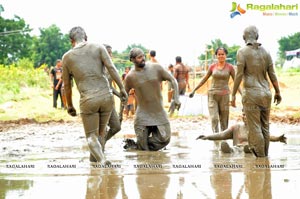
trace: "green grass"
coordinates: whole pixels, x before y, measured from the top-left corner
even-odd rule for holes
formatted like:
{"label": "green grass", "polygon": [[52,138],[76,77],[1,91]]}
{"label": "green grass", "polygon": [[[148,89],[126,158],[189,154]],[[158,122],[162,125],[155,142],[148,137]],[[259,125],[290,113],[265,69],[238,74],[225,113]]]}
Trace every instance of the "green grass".
{"label": "green grass", "polygon": [[[24,118],[34,119],[39,122],[63,120],[75,120],[67,114],[66,110],[62,109],[54,109],[52,106],[53,102],[52,89],[50,86],[50,79],[48,74],[42,69],[26,69],[12,66],[8,67],[0,66],[0,74],[1,72],[0,81],[0,120],[4,121],[11,120],[16,120]],[[78,99],[78,91],[76,94],[76,87],[74,96],[75,97],[74,102],[75,106]],[[58,98],[58,105],[60,101]]]}
{"label": "green grass", "polygon": [[[52,89],[50,86],[50,77],[41,69],[28,69],[13,67],[4,67],[0,65],[0,121],[14,120],[23,119],[21,118],[33,119],[39,122],[56,121],[71,121],[78,120],[78,117],[73,118],[67,114],[66,110],[62,109],[54,109],[52,106]],[[299,109],[300,105],[299,103],[300,99],[299,93],[300,89],[300,73],[296,69],[291,71],[278,71],[277,73],[279,81],[282,85],[281,89],[283,100],[279,106],[274,106],[272,103],[272,109],[278,112],[286,113],[289,109],[293,113],[293,117],[298,118],[300,117]],[[79,113],[79,94],[75,85],[73,88],[73,104]],[[60,99],[58,99],[58,104],[60,104]],[[180,117],[175,114],[175,118]],[[117,106],[119,104],[117,100],[116,102]],[[199,82],[198,78],[195,82]],[[274,93],[273,88],[271,93]],[[165,92],[163,96],[166,96]],[[298,109],[298,112],[294,111]]]}

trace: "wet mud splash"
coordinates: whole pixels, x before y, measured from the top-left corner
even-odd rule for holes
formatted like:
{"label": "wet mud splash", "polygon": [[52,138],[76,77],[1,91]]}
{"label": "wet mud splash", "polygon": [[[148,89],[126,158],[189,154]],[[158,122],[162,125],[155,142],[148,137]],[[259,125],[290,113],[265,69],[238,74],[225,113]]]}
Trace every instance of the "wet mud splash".
{"label": "wet mud splash", "polygon": [[[29,121],[25,124],[17,124],[0,133],[0,198],[42,198],[46,195],[52,198],[168,198],[284,198],[288,192],[290,198],[297,198],[300,185],[300,126],[272,122],[270,131],[277,136],[284,133],[288,139],[287,144],[277,143],[271,143],[269,158],[258,159],[251,155],[238,150],[231,154],[223,154],[218,149],[220,144],[209,141],[194,140],[200,134],[211,134],[211,129],[207,120],[199,118],[177,118],[171,120],[172,136],[171,143],[163,150],[158,152],[126,151],[123,148],[125,138],[135,138],[132,119],[123,122],[121,132],[107,143],[105,155],[112,163],[111,168],[104,168],[103,165],[90,164],[88,150],[81,122],[50,122],[41,124]],[[226,141],[231,145],[232,141]]]}

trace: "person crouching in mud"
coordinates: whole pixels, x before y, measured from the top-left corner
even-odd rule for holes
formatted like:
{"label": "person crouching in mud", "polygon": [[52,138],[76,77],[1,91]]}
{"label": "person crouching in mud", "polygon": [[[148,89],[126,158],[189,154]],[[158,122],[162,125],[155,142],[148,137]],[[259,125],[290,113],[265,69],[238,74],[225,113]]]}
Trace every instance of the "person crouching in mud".
{"label": "person crouching in mud", "polygon": [[[238,123],[221,132],[221,133],[204,136],[205,135],[201,135],[196,138],[197,141],[198,139],[205,140],[210,140],[214,141],[219,140],[225,140],[232,139],[233,141],[233,146],[235,147],[230,147],[228,143],[225,141],[221,142],[221,151],[224,153],[232,153],[235,151],[239,151],[243,150],[246,153],[251,153],[251,152],[248,147],[248,137],[249,131],[248,129],[246,117],[244,113],[243,114],[243,123]],[[270,136],[270,141],[273,142],[281,142],[286,144],[286,142],[287,138],[286,138],[283,133],[281,136]]]}
{"label": "person crouching in mud", "polygon": [[170,123],[169,122],[166,111],[164,110],[161,90],[160,88],[161,82],[166,80],[172,83],[174,90],[174,102],[179,110],[180,104],[178,90],[178,85],[174,77],[158,63],[145,63],[145,56],[143,51],[138,48],[131,49],[129,57],[130,61],[134,63],[134,68],[127,75],[125,79],[125,90],[129,93],[130,89],[134,88],[138,102],[134,124],[135,133],[137,137],[136,143],[130,139],[125,140],[126,145],[124,146],[125,150],[129,148],[134,149],[150,151],[157,151],[167,146],[170,141],[171,135]]}

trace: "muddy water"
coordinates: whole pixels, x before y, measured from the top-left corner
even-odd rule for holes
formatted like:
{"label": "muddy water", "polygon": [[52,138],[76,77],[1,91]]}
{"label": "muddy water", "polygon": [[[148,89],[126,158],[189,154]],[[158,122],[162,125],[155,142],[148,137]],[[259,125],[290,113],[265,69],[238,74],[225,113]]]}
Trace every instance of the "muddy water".
{"label": "muddy water", "polygon": [[101,168],[103,165],[90,164],[88,151],[81,123],[55,124],[33,124],[22,126],[0,133],[0,198],[125,198],[133,199],[140,198],[153,198],[157,199],[164,198],[221,198],[298,198],[300,187],[300,126],[276,124],[271,125],[271,133],[277,135],[284,133],[288,139],[288,144],[276,143],[271,143],[269,158],[256,158],[249,154],[237,151],[232,154],[223,154],[218,149],[218,144],[210,141],[196,141],[195,138],[200,134],[210,134],[210,127],[206,121],[199,121],[176,120],[172,121],[172,140],[165,150],[157,152],[123,151],[123,138],[128,137],[134,137],[134,132],[132,128],[132,121],[124,121],[122,131],[115,137],[107,143],[106,156],[112,163],[112,168]]}

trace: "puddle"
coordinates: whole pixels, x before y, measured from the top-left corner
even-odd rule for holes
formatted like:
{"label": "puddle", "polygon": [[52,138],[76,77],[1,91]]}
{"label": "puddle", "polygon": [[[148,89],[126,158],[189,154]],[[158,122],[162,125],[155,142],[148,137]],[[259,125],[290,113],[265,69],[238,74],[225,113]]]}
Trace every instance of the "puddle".
{"label": "puddle", "polygon": [[[287,193],[291,196],[298,196],[300,187],[300,127],[292,125],[271,125],[271,132],[277,135],[284,133],[288,139],[287,144],[277,143],[271,143],[269,158],[256,158],[250,154],[245,154],[241,152],[236,152],[232,154],[223,154],[218,149],[218,145],[210,141],[194,140],[200,134],[199,129],[204,132],[209,132],[210,127],[203,122],[202,127],[181,130],[174,125],[171,142],[164,150],[158,152],[128,151],[123,150],[123,139],[128,135],[132,136],[132,127],[125,128],[114,138],[107,143],[105,155],[112,163],[112,168],[101,168],[101,165],[90,164],[88,151],[81,124],[61,124],[54,127],[34,124],[0,133],[0,198],[115,198],[153,198],[157,199],[164,198],[247,198],[285,198]],[[227,142],[232,145],[232,140]]]}

